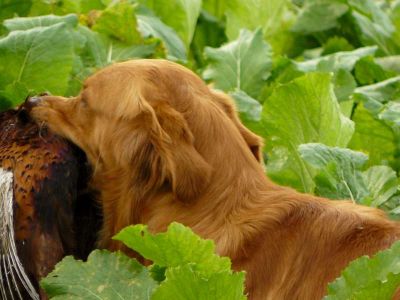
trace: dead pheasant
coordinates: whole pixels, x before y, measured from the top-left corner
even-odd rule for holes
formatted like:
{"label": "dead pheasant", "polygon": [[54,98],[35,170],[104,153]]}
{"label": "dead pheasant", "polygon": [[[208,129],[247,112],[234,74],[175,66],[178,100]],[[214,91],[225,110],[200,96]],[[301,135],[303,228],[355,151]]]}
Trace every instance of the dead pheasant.
{"label": "dead pheasant", "polygon": [[92,195],[86,191],[87,173],[84,165],[83,154],[68,142],[30,121],[24,104],[19,109],[0,113],[0,299],[46,299],[39,289],[39,280],[50,272],[56,263],[66,255],[72,254],[83,259],[94,246],[99,219]]}

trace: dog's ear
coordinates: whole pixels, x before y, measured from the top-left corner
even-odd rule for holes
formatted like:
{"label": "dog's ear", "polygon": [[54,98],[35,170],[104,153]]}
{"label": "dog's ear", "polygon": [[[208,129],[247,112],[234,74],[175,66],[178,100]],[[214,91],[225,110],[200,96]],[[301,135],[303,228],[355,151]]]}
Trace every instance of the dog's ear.
{"label": "dog's ear", "polygon": [[153,107],[159,125],[163,134],[166,138],[158,140],[164,141],[160,148],[160,152],[167,166],[170,183],[173,193],[177,199],[184,202],[188,202],[198,197],[208,183],[211,172],[211,167],[204,159],[196,149],[194,145],[194,138],[186,121],[182,115],[167,104],[161,103]]}
{"label": "dog's ear", "polygon": [[233,101],[229,96],[224,93],[213,90],[212,89],[213,99],[223,110],[227,115],[233,122],[238,129],[254,156],[260,163],[263,163],[262,149],[263,147],[263,139],[257,135],[252,132],[242,124],[238,116],[235,105]]}
{"label": "dog's ear", "polygon": [[[197,198],[202,192],[207,185],[211,172],[211,167],[198,152],[194,145],[194,139],[186,121],[181,114],[165,103],[160,103],[154,106],[146,105],[145,109],[140,114],[135,117],[133,128],[132,127],[130,138],[125,140],[122,152],[125,152],[125,157],[118,160],[122,163],[127,159],[133,166],[134,173],[133,184],[140,193],[145,193],[169,186],[176,199],[183,202],[189,202]],[[129,149],[134,150],[130,153],[126,152]],[[139,198],[145,195],[138,195]]]}

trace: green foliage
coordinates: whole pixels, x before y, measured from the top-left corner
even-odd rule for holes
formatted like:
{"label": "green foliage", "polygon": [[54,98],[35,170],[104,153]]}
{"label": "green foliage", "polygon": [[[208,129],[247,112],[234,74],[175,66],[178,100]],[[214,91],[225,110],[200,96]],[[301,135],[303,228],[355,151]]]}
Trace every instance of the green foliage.
{"label": "green foliage", "polygon": [[[56,94],[63,94],[67,91],[70,75],[75,57],[74,52],[74,39],[71,28],[65,23],[61,22],[50,26],[43,26],[21,31],[12,31],[7,37],[0,39],[0,86],[2,87],[0,91],[0,96],[8,99],[14,105],[18,103],[25,98],[27,94],[36,93],[43,91],[50,91]],[[52,49],[51,53],[46,53],[48,49]]]}
{"label": "green foliage", "polygon": [[148,270],[135,260],[128,257],[121,253],[112,253],[106,250],[96,250],[90,254],[87,262],[78,261],[70,256],[65,257],[47,277],[41,281],[41,285],[51,299],[134,299],[140,300],[145,299],[150,299],[151,294],[158,284],[150,277]]}
{"label": "green foliage", "polygon": [[295,23],[292,28],[294,31],[308,34],[316,32],[323,31],[336,27],[339,25],[338,19],[346,13],[350,9],[346,4],[339,0],[335,1],[325,1],[321,0],[319,1],[307,1],[302,8],[300,13]]}
{"label": "green foliage", "polygon": [[114,237],[114,239],[122,241],[125,245],[141,254],[145,258],[150,260],[160,267],[175,267],[185,265],[189,263],[195,263],[196,270],[203,274],[210,274],[215,272],[230,271],[230,259],[218,257],[215,253],[214,245],[211,240],[204,241],[194,234],[190,229],[178,224],[172,224],[167,232],[155,235],[151,235],[145,225],[139,225],[127,227]]}
{"label": "green foliage", "polygon": [[289,83],[276,88],[274,92],[264,104],[262,117],[262,121],[265,125],[265,129],[268,147],[272,148],[272,154],[268,162],[267,171],[273,179],[283,184],[288,184],[306,192],[312,192],[314,188],[313,172],[302,160],[297,150],[298,146],[305,143],[318,142],[333,146],[345,147],[353,134],[354,126],[353,122],[344,116],[341,112],[334,93],[330,75],[325,73],[309,73]]}
{"label": "green foliage", "polygon": [[384,166],[374,166],[363,172],[363,168],[369,158],[363,153],[344,148],[334,147],[329,147],[322,144],[311,143],[298,146],[301,158],[317,171],[314,180],[316,184],[315,193],[321,196],[333,199],[350,199],[361,204],[377,207],[383,204],[391,199],[397,191],[399,183],[395,173],[390,167]]}
{"label": "green foliage", "polygon": [[187,60],[186,50],[184,44],[175,31],[164,23],[158,18],[149,10],[142,6],[138,11],[137,16],[139,28],[144,37],[154,37],[160,39],[164,43],[166,52],[166,58],[173,60],[179,60],[183,62]]}
{"label": "green foliage", "polygon": [[143,4],[150,9],[166,24],[171,27],[175,29],[178,34],[183,41],[187,48],[189,47],[193,37],[196,26],[197,19],[200,13],[201,5],[201,0],[138,0],[138,2]]}
{"label": "green foliage", "polygon": [[215,87],[226,91],[233,91],[237,90],[245,92],[251,96],[256,97],[260,94],[261,89],[266,80],[269,76],[272,65],[272,55],[270,47],[263,39],[261,29],[252,32],[245,30],[241,31],[238,39],[225,45],[218,49],[206,48],[205,53],[209,61],[209,64],[203,75],[205,79],[214,81]]}
{"label": "green foliage", "polygon": [[92,28],[96,31],[105,34],[105,35],[118,40],[125,43],[130,44],[141,43],[141,36],[137,28],[137,21],[135,13],[136,6],[130,4],[126,2],[117,2],[108,7],[103,11],[101,13],[96,22]]}
{"label": "green foliage", "polygon": [[52,299],[150,299],[154,300],[169,299],[195,300],[199,299],[210,300],[241,300],[246,299],[244,295],[244,272],[233,273],[230,268],[230,260],[216,255],[213,241],[203,240],[182,224],[172,223],[166,232],[154,235],[150,234],[145,226],[141,225],[131,226],[124,229],[114,237],[146,258],[152,260],[154,264],[148,268],[144,267],[135,260],[122,254],[96,250],[89,257],[87,262],[77,261],[70,257],[64,258],[48,276],[41,281],[41,286]]}
{"label": "green foliage", "polygon": [[400,252],[400,242],[396,242],[390,249],[381,252],[371,258],[364,256],[351,263],[342,274],[343,275],[329,285],[329,295],[324,298],[326,300],[333,300],[352,299],[356,300],[391,299],[393,295],[400,283],[400,266],[399,262]]}
{"label": "green foliage", "polygon": [[309,143],[311,144],[304,144],[299,146],[299,151],[302,158],[311,166],[317,170],[315,177],[316,187],[315,191],[318,195],[334,199],[351,199],[360,202],[368,195],[367,187],[362,177],[361,169],[369,158],[365,154],[344,148],[335,147],[331,147],[321,144]]}
{"label": "green foliage", "polygon": [[[392,215],[400,215],[400,195],[398,181],[400,164],[400,2],[367,0],[157,0],[0,0],[0,110],[7,109],[19,104],[29,95],[46,91],[65,96],[77,95],[85,78],[97,70],[115,62],[138,58],[164,58],[178,62],[192,69],[214,87],[228,93],[235,101],[243,123],[265,139],[266,172],[277,182],[304,191],[332,198],[350,198],[361,204],[383,208]],[[221,298],[234,299],[242,297],[242,274],[231,274],[226,260],[211,255],[212,249],[193,237],[189,239],[198,251],[204,251],[212,264],[190,257],[187,243],[178,234],[170,239],[162,235],[153,237],[142,227],[136,227],[145,237],[136,236],[137,241],[143,241],[141,250],[157,263],[149,270],[136,268],[134,263],[127,263],[126,280],[143,280],[143,288],[154,286],[153,298],[190,299],[195,293],[205,299]],[[387,281],[377,280],[362,287],[343,280],[340,290],[353,290],[349,295],[389,295],[389,287],[397,275],[393,273]],[[86,263],[76,263],[73,268],[101,268],[105,262],[125,261],[121,254],[98,252]],[[180,258],[163,257],[156,253],[156,243],[182,250]],[[67,272],[51,279],[69,281]],[[83,296],[65,294],[62,298]],[[353,273],[364,274],[361,267]],[[150,276],[162,284],[152,283]],[[90,267],[92,258],[98,261]],[[161,258],[169,260],[162,264]]]}
{"label": "green foliage", "polygon": [[359,105],[354,113],[352,118],[355,123],[355,131],[349,145],[352,149],[364,152],[369,155],[369,165],[384,164],[390,164],[395,160],[394,156],[396,148],[395,137],[392,129],[380,119],[376,118],[367,110],[361,105]]}
{"label": "green foliage", "polygon": [[285,0],[280,1],[258,0],[245,1],[237,0],[233,0],[229,1],[226,1],[226,19],[227,17],[226,33],[230,40],[236,39],[241,29],[245,28],[249,30],[254,30],[261,26],[264,33],[270,36],[279,31],[282,22],[282,18],[287,8],[289,1]]}

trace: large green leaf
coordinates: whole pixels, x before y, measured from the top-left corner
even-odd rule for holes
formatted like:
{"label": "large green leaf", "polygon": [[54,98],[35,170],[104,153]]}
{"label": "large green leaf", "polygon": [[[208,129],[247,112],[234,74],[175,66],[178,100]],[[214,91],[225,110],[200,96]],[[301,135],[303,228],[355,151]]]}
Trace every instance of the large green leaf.
{"label": "large green leaf", "polygon": [[106,0],[64,0],[60,1],[56,0],[33,0],[33,4],[29,15],[34,16],[50,14],[63,15],[71,13],[82,14],[86,14],[93,10],[98,10],[103,9],[112,1]]}
{"label": "large green leaf", "polygon": [[30,93],[36,93],[46,91],[50,91],[51,93],[63,95],[67,90],[75,54],[74,53],[74,46],[73,35],[65,23],[61,23],[47,27],[38,27],[24,31],[13,31],[6,37],[0,40],[0,93],[4,98],[9,99],[14,105],[20,102]]}
{"label": "large green leaf", "polygon": [[365,57],[369,57],[375,53],[378,48],[373,46],[371,47],[364,47],[349,51],[341,51],[326,55],[320,56],[300,62],[283,58],[279,58],[277,66],[273,71],[274,80],[270,87],[270,89],[280,84],[289,82],[295,78],[300,76],[305,73],[318,71],[323,72],[333,72],[334,74],[332,82],[334,83],[335,94],[339,101],[346,101],[353,93],[356,87],[356,81],[351,73],[353,70],[356,63]]}
{"label": "large green leaf", "polygon": [[177,223],[172,223],[168,228],[167,232],[154,235],[150,234],[146,226],[142,225],[130,226],[124,229],[113,238],[122,241],[130,248],[136,251],[147,259],[151,260],[156,264],[162,267],[174,267],[194,263],[193,268],[204,274],[211,274],[217,272],[230,271],[230,260],[227,258],[220,257],[215,254],[214,243],[210,240],[203,240],[192,232],[189,228]]}
{"label": "large green leaf", "polygon": [[50,15],[35,17],[13,18],[4,21],[4,25],[9,31],[20,30],[26,30],[31,29],[37,27],[46,27],[57,24],[61,23],[65,23],[71,27],[76,27],[78,23],[78,19],[77,15],[70,14],[65,16],[58,16]]}
{"label": "large green leaf", "polygon": [[[400,55],[392,55],[394,56],[390,56],[380,57],[375,60],[383,69],[394,72],[398,74],[400,74]],[[399,32],[400,34],[400,30],[398,30]]]}
{"label": "large green leaf", "polygon": [[239,90],[232,93],[230,93],[230,95],[235,101],[238,110],[241,116],[247,120],[252,121],[260,121],[261,119],[262,106],[259,102],[248,95],[244,92]]}
{"label": "large green leaf", "polygon": [[367,110],[362,105],[358,105],[353,115],[352,119],[355,123],[355,132],[349,144],[349,148],[368,154],[370,159],[369,163],[370,165],[381,164],[388,164],[394,159],[393,155],[395,150],[395,139],[392,129],[383,122],[375,117]]}
{"label": "large green leaf", "polygon": [[390,249],[382,251],[371,258],[364,256],[354,261],[343,271],[341,276],[329,285],[328,290],[328,295],[323,299],[328,300],[340,300],[344,299],[365,300],[373,300],[377,299],[382,300],[390,300],[400,284],[400,242],[395,242]]}
{"label": "large green leaf", "polygon": [[229,272],[221,272],[213,274],[207,278],[202,277],[194,271],[191,265],[185,265],[185,266],[169,269],[166,273],[167,278],[154,293],[152,300],[164,300],[168,299],[181,300],[245,300],[243,282],[245,273],[238,273],[232,274]]}
{"label": "large green leaf", "polygon": [[75,63],[68,89],[66,93],[67,96],[76,95],[81,88],[83,80],[99,69],[115,62],[138,58],[146,58],[151,56],[156,50],[157,43],[153,43],[133,45],[128,45],[117,40],[106,36],[91,30],[84,26],[78,26],[77,33],[85,39],[84,47],[80,52],[79,61]]}
{"label": "large green leaf", "polygon": [[139,29],[144,37],[152,36],[160,39],[164,44],[167,51],[167,58],[171,60],[175,60],[186,61],[187,58],[186,53],[186,49],[184,44],[175,31],[170,27],[165,24],[149,10],[142,7],[138,11],[136,16],[138,21]]}
{"label": "large green leaf", "polygon": [[397,102],[389,101],[385,106],[383,110],[378,114],[379,119],[383,120],[387,124],[391,126],[396,129],[396,132],[400,127],[400,102]]}
{"label": "large green leaf", "polygon": [[333,199],[351,199],[358,202],[362,201],[369,193],[363,177],[360,171],[369,157],[362,153],[353,151],[345,148],[333,147],[329,147],[325,145],[317,143],[304,144],[299,146],[299,151],[302,158],[310,165],[318,171],[315,178],[316,186],[315,192],[317,195]]}
{"label": "large green leaf", "polygon": [[259,29],[254,32],[246,30],[242,30],[238,39],[216,49],[207,47],[205,51],[206,56],[210,62],[203,75],[206,80],[212,80],[217,88],[227,91],[241,90],[253,97],[257,98],[270,73],[272,66],[272,54],[270,46],[263,40],[262,31]]}
{"label": "large green leaf", "polygon": [[93,31],[83,26],[79,26],[78,31],[86,38],[86,42],[84,50],[81,56],[85,62],[86,65],[97,69],[112,63],[136,58],[145,58],[151,56],[155,51],[156,46],[154,43],[134,45],[128,45],[125,43],[118,42],[117,40],[108,38],[108,37]]}
{"label": "large green leaf", "polygon": [[131,226],[122,230],[115,238],[120,240],[146,258],[153,260],[155,264],[147,268],[139,264],[135,259],[131,259],[120,253],[111,253],[105,250],[95,250],[89,257],[87,262],[77,261],[71,257],[67,257],[56,266],[55,270],[42,280],[41,285],[49,295],[55,299],[146,299],[225,300],[244,300],[244,272],[233,273],[230,268],[230,259],[216,256],[213,242],[209,240],[203,240],[196,235],[188,228],[180,224],[172,223],[166,232],[154,235],[150,234],[144,225]]}
{"label": "large green leaf", "polygon": [[373,166],[363,173],[364,181],[365,181],[370,192],[370,197],[373,201],[367,205],[371,206],[378,207],[386,202],[397,192],[399,185],[398,179],[394,170],[389,167],[385,166]]}
{"label": "large green leaf", "polygon": [[112,4],[103,11],[102,11],[100,16],[93,27],[93,31],[94,30],[107,35],[108,36],[130,45],[140,43],[142,39],[141,35],[137,28],[138,26],[135,14],[135,12],[137,5],[132,4],[122,1],[124,2],[116,2]]}
{"label": "large green leaf", "polygon": [[245,1],[239,0],[232,0],[227,2],[226,16],[227,16],[226,32],[229,39],[233,40],[237,38],[242,28],[245,28],[251,30],[261,27],[265,35],[272,35],[279,30],[282,22],[282,18],[285,12],[288,1],[284,0],[279,1],[263,0],[249,0]]}
{"label": "large green leaf", "polygon": [[376,83],[391,78],[394,72],[389,72],[384,70],[380,65],[376,63],[374,57],[364,57],[357,62],[355,66],[355,76],[358,82],[362,85],[367,85]]}
{"label": "large green leaf", "polygon": [[372,55],[376,52],[377,48],[376,46],[367,47],[359,48],[355,50],[338,52],[313,59],[302,62],[295,62],[296,67],[299,71],[306,72],[318,71],[331,72],[336,71],[340,69],[351,71],[358,60],[364,57]]}
{"label": "large green leaf", "polygon": [[192,300],[202,299],[206,300],[235,299],[246,299],[243,295],[244,289],[243,281],[244,279],[244,273],[233,273],[230,269],[230,259],[217,256],[215,253],[214,243],[210,240],[202,240],[188,228],[178,223],[172,223],[166,232],[153,235],[149,233],[146,226],[142,225],[130,226],[124,229],[113,238],[123,242],[129,247],[136,251],[144,257],[154,262],[152,270],[154,277],[162,281],[159,287],[154,293],[152,299],[183,299]]}
{"label": "large green leaf", "polygon": [[222,0],[203,0],[202,2],[202,6],[204,10],[205,10],[212,15],[220,19],[224,16],[226,10],[227,4],[230,1]]}
{"label": "large green leaf", "polygon": [[355,100],[359,101],[363,101],[367,109],[374,113],[380,110],[382,107],[381,103],[383,103],[400,98],[400,76],[396,76],[380,82],[370,85],[359,87],[355,89],[353,96]]}
{"label": "large green leaf", "polygon": [[207,64],[204,51],[205,47],[218,47],[225,43],[227,39],[225,33],[225,28],[223,23],[219,20],[213,16],[202,10],[197,23],[196,29],[191,46],[191,53],[195,61],[195,65],[191,67],[193,67],[201,70]]}
{"label": "large green leaf", "polygon": [[103,299],[140,300],[149,299],[153,291],[157,284],[151,277],[147,269],[136,261],[120,253],[112,253],[105,250],[96,250],[89,255],[87,262],[78,261],[69,256],[65,257],[46,278],[41,281],[41,286],[52,299],[78,299],[93,300]]}
{"label": "large green leaf", "polygon": [[399,98],[400,82],[400,76],[396,76],[380,82],[371,85],[365,86],[360,87],[355,90],[355,93],[365,95],[363,96],[369,97],[380,102],[385,102]]}
{"label": "large green leaf", "polygon": [[357,86],[357,84],[354,78],[350,72],[344,69],[340,69],[334,74],[333,81],[335,94],[339,102],[348,100]]}
{"label": "large green leaf", "polygon": [[350,44],[350,43],[347,39],[343,37],[334,36],[329,38],[328,39],[324,44],[323,47],[322,55],[332,54],[336,52],[344,52],[354,50],[354,46]]}
{"label": "large green leaf", "polygon": [[164,23],[171,27],[175,29],[178,34],[183,41],[187,49],[188,49],[193,37],[196,25],[197,19],[200,13],[201,7],[201,0],[138,0],[138,2],[143,4],[147,7],[151,9]]}
{"label": "large green leaf", "polygon": [[365,205],[377,207],[387,203],[398,190],[398,180],[396,176],[396,172],[387,166],[374,166],[363,172],[363,168],[368,158],[365,154],[344,148],[334,147],[329,147],[325,145],[316,143],[303,144],[298,147],[302,158],[317,171],[314,179],[316,184],[315,192],[317,195],[333,199],[351,199],[354,201]]}
{"label": "large green leaf", "polygon": [[323,73],[309,73],[291,82],[278,87],[269,98],[265,101],[263,109],[262,120],[266,128],[267,146],[272,149],[271,156],[268,161],[267,170],[272,178],[282,184],[289,184],[302,191],[312,192],[314,187],[312,170],[302,160],[297,150],[298,146],[305,143],[319,142],[331,146],[345,147],[353,134],[354,124],[340,112],[339,106],[334,94],[330,75]]}
{"label": "large green leaf", "polygon": [[347,5],[340,0],[321,0],[317,1],[307,1],[301,10],[297,20],[292,29],[293,30],[303,34],[307,34],[327,30],[335,27],[339,24],[338,19],[346,13],[349,9]]}
{"label": "large green leaf", "polygon": [[378,5],[374,0],[347,0],[348,3],[352,10],[352,16],[356,25],[362,41],[364,45],[378,45],[381,52],[387,55],[397,54],[400,49],[399,44],[396,40],[393,39],[395,28],[389,17]]}

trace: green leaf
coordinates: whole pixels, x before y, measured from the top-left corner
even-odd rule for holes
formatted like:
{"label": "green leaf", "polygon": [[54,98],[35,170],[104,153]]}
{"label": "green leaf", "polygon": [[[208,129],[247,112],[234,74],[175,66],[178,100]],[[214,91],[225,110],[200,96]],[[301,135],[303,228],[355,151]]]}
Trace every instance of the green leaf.
{"label": "green leaf", "polygon": [[213,274],[206,278],[202,277],[194,270],[192,265],[185,265],[185,266],[169,269],[166,273],[167,278],[154,293],[151,299],[156,300],[174,299],[175,300],[245,300],[243,283],[244,281],[244,272],[232,274],[229,272],[221,272]]}
{"label": "green leaf", "polygon": [[140,300],[145,299],[149,299],[157,283],[151,278],[147,269],[136,261],[120,253],[114,253],[104,250],[96,250],[89,255],[87,262],[78,261],[70,256],[65,257],[46,278],[41,281],[41,286],[50,297],[55,297],[52,299],[86,299],[84,300],[97,299],[135,299]]}
{"label": "green leaf", "polygon": [[374,55],[377,49],[374,45],[370,47],[359,48],[355,50],[351,51],[336,52],[336,53],[309,60],[303,62],[299,62],[295,63],[298,70],[304,72],[320,71],[327,72],[332,72],[336,71],[340,69],[351,71],[358,60],[362,58],[367,56]]}
{"label": "green leaf", "polygon": [[268,159],[267,171],[272,178],[282,184],[288,184],[302,191],[312,192],[314,186],[312,169],[304,163],[297,150],[298,146],[305,143],[319,142],[331,146],[345,147],[353,134],[354,124],[340,112],[339,106],[334,94],[330,75],[322,73],[309,73],[287,84],[278,87],[264,103],[262,118],[265,128],[266,145],[272,149],[272,156]]}
{"label": "green leaf", "polygon": [[400,50],[398,42],[393,39],[393,35],[395,31],[395,28],[389,17],[378,5],[374,0],[347,0],[348,3],[352,10],[352,16],[356,27],[357,27],[361,40],[364,45],[378,45],[380,52],[386,55],[396,54]]}
{"label": "green leaf", "polygon": [[171,27],[175,29],[178,34],[183,41],[187,49],[188,49],[193,37],[196,25],[197,20],[200,13],[201,7],[201,0],[138,0],[139,3],[144,4],[148,8],[152,10],[164,23]]}
{"label": "green leaf", "polygon": [[332,54],[336,52],[349,51],[355,50],[354,49],[354,48],[349,42],[349,41],[342,37],[336,36],[332,36],[334,37],[329,38],[323,46],[323,50],[321,54],[324,55]]}
{"label": "green leaf", "polygon": [[80,26],[78,30],[86,39],[86,43],[84,50],[81,54],[86,66],[89,66],[93,68],[100,68],[112,63],[136,58],[145,58],[151,56],[155,51],[156,44],[150,44],[128,45],[109,38],[96,32],[92,31],[86,27]]}
{"label": "green leaf", "polygon": [[149,10],[144,8],[140,8],[136,16],[138,20],[139,30],[145,38],[146,37],[152,36],[160,39],[164,44],[166,48],[167,52],[167,59],[174,60],[187,61],[186,49],[184,44],[175,31],[170,27],[165,24]]}
{"label": "green leaf", "polygon": [[317,1],[307,1],[301,10],[296,22],[292,28],[293,31],[298,32],[304,34],[308,34],[316,32],[324,31],[335,27],[339,24],[338,19],[345,14],[349,10],[348,6],[341,1],[323,0]]}
{"label": "green leaf", "polygon": [[108,7],[103,11],[93,27],[93,31],[94,30],[125,43],[130,44],[130,45],[140,43],[142,39],[141,35],[137,28],[138,27],[136,18],[135,13],[137,5],[131,4],[127,2],[121,1],[123,2],[116,2]]}
{"label": "green leaf", "polygon": [[205,10],[210,14],[220,19],[224,16],[226,10],[227,4],[228,1],[224,0],[203,0],[202,2],[202,6],[204,10]]}
{"label": "green leaf", "polygon": [[217,88],[226,91],[242,90],[252,97],[257,98],[267,78],[269,77],[272,66],[272,55],[270,46],[263,40],[262,33],[260,29],[253,32],[242,30],[238,39],[227,44],[219,48],[206,48],[205,53],[210,63],[202,76],[207,80],[212,80]]}
{"label": "green leaf", "polygon": [[387,71],[391,71],[398,74],[400,73],[400,55],[392,55],[394,56],[390,56],[380,57],[375,59],[376,63],[380,65],[383,69]]}
{"label": "green leaf", "polygon": [[333,199],[350,199],[359,202],[369,195],[369,192],[360,171],[369,157],[362,153],[353,151],[345,148],[333,147],[329,147],[325,145],[316,143],[303,144],[299,146],[299,151],[302,158],[310,165],[318,171],[315,178],[316,186],[315,193],[320,196],[327,197]]}
{"label": "green leaf", "polygon": [[239,90],[229,94],[235,101],[238,110],[241,116],[242,118],[243,116],[246,120],[255,121],[260,121],[261,119],[262,105],[256,100],[252,98],[244,92]]}
{"label": "green leaf", "polygon": [[28,0],[0,0],[0,24],[5,19],[7,19],[16,16],[25,16],[28,14],[32,4],[32,1]]}
{"label": "green leaf", "polygon": [[383,122],[376,118],[367,110],[362,105],[358,105],[353,115],[352,119],[355,123],[355,132],[349,144],[349,148],[359,151],[361,151],[369,155],[370,160],[368,165],[385,164],[389,164],[394,159],[393,155],[395,150],[394,135],[390,127]]}
{"label": "green leaf", "polygon": [[400,128],[400,104],[399,102],[395,102],[389,101],[386,105],[384,109],[378,114],[379,119],[383,120],[386,123],[396,129]]}
{"label": "green leaf", "polygon": [[45,91],[49,91],[54,94],[63,95],[67,90],[75,54],[74,53],[74,44],[71,31],[65,23],[61,23],[47,27],[38,27],[24,31],[13,31],[6,37],[0,40],[0,93],[11,101],[14,105],[24,100],[28,93],[36,93]]}
{"label": "green leaf", "polygon": [[138,58],[146,58],[151,56],[156,50],[157,43],[133,45],[128,45],[93,31],[84,26],[78,26],[77,34],[84,37],[85,42],[79,52],[80,55],[74,65],[68,89],[65,94],[67,96],[72,96],[77,94],[81,88],[83,81],[90,75],[99,69],[115,62]]}
{"label": "green leaf", "polygon": [[288,1],[284,0],[279,1],[263,0],[250,0],[246,1],[238,0],[232,0],[227,2],[226,17],[227,18],[226,25],[226,33],[230,41],[237,38],[243,28],[250,30],[254,30],[260,27],[265,34],[271,36],[280,29],[282,18],[285,12]]}
{"label": "green leaf", "polygon": [[77,26],[78,22],[78,17],[73,14],[68,14],[70,15],[62,16],[47,15],[45,16],[33,17],[15,18],[4,21],[4,25],[9,31],[22,30],[26,30],[31,29],[37,27],[46,27],[57,24],[62,23],[66,24],[72,28]]}
{"label": "green leaf", "polygon": [[191,46],[191,52],[196,63],[195,68],[200,69],[205,68],[206,62],[204,50],[206,46],[213,47],[218,47],[225,43],[227,39],[225,33],[225,28],[223,23],[203,10],[202,10],[197,23],[196,29]]}
{"label": "green leaf", "polygon": [[365,300],[370,300],[381,299],[379,300],[391,299],[400,283],[400,242],[395,242],[391,248],[380,252],[371,258],[364,256],[350,263],[348,267],[342,272],[342,275],[328,286],[328,295],[323,299],[328,300],[340,300],[344,299]]}
{"label": "green leaf", "polygon": [[346,70],[342,69],[339,69],[334,75],[333,79],[334,87],[335,94],[339,102],[340,101],[344,101],[348,100],[357,86],[357,84],[354,78],[350,72]]}
{"label": "green leaf", "polygon": [[377,82],[383,81],[389,78],[391,74],[383,69],[380,65],[375,62],[373,57],[365,57],[356,62],[355,68],[355,76],[358,82],[362,85],[366,85],[373,84]]}
{"label": "green leaf", "polygon": [[366,183],[372,199],[373,199],[372,203],[369,203],[369,206],[377,207],[383,204],[391,198],[396,192],[398,190],[399,184],[396,174],[394,170],[387,166],[374,166],[363,172],[363,176]]}
{"label": "green leaf", "polygon": [[145,258],[150,260],[162,267],[172,267],[181,266],[186,264],[193,263],[196,271],[206,275],[217,272],[230,271],[230,260],[227,258],[220,257],[215,254],[214,243],[210,240],[203,240],[192,232],[189,228],[177,223],[172,223],[166,232],[153,235],[148,232],[147,226],[141,225],[129,226],[124,229],[113,238],[121,241],[130,248],[136,251]]}
{"label": "green leaf", "polygon": [[400,76],[396,76],[388,79],[371,85],[364,86],[356,88],[353,95],[354,100],[364,103],[365,107],[373,113],[376,114],[382,107],[382,103],[383,103],[400,98]]}
{"label": "green leaf", "polygon": [[106,0],[61,0],[33,0],[33,3],[29,15],[32,16],[47,15],[51,14],[60,15],[64,15],[72,13],[79,14],[90,14],[94,10],[103,10],[112,1]]}

